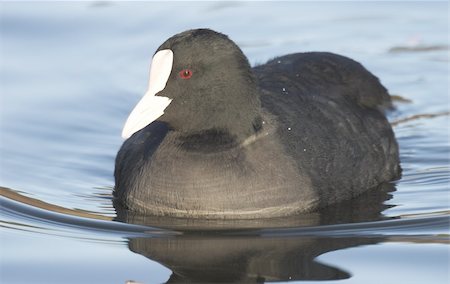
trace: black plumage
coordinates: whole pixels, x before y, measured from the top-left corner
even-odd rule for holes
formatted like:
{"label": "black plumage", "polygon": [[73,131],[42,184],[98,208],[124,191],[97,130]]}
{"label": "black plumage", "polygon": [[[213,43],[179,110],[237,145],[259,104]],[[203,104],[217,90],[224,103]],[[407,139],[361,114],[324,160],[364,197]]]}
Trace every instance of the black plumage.
{"label": "black plumage", "polygon": [[[165,88],[156,95],[173,99],[161,117],[125,141],[116,158],[115,179],[115,197],[130,210],[156,215],[198,218],[260,218],[291,215],[314,210],[340,201],[349,199],[398,177],[400,173],[398,146],[391,128],[382,110],[391,105],[390,96],[378,79],[357,62],[336,54],[319,52],[299,53],[279,57],[252,69],[240,48],[224,35],[207,29],[185,31],[169,39],[157,50],[169,49],[173,51],[173,67]],[[179,72],[187,68],[193,72],[189,80],[179,79]]]}

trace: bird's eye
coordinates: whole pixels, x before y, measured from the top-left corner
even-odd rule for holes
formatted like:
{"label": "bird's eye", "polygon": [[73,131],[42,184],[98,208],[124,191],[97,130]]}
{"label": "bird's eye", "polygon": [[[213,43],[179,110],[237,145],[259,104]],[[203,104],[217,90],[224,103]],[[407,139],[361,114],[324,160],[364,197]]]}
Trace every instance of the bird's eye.
{"label": "bird's eye", "polygon": [[193,73],[190,69],[185,69],[179,72],[179,76],[183,79],[190,79],[192,77]]}

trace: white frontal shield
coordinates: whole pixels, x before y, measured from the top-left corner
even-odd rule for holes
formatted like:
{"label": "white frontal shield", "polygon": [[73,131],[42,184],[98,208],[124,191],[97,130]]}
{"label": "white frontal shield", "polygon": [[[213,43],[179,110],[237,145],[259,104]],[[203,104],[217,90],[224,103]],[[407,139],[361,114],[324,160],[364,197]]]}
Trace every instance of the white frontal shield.
{"label": "white frontal shield", "polygon": [[171,102],[170,98],[155,95],[164,89],[166,85],[172,69],[173,61],[173,52],[169,49],[157,51],[152,60],[150,72],[148,90],[132,111],[129,116],[124,126],[122,133],[122,137],[126,139],[130,137],[135,133],[148,125],[164,114],[164,111]]}

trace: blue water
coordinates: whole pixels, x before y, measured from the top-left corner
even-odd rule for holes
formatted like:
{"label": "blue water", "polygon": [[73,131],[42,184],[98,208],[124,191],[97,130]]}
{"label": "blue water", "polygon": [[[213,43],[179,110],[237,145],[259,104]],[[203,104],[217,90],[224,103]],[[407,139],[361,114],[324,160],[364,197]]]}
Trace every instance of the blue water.
{"label": "blue water", "polygon": [[[12,190],[13,195],[0,197],[2,207],[1,214],[0,283],[125,283],[129,280],[144,283],[186,282],[305,281],[326,280],[327,284],[343,278],[340,283],[449,283],[450,144],[449,131],[449,51],[448,2],[403,2],[396,2],[111,2],[80,2],[64,3],[0,2],[0,186]],[[350,204],[323,212],[281,220],[229,223],[150,219],[117,213],[112,205],[113,171],[115,155],[122,142],[120,132],[126,117],[146,90],[150,59],[156,48],[172,34],[196,27],[208,27],[229,35],[243,50],[252,64],[262,63],[276,56],[299,51],[331,51],[356,59],[378,76],[391,93],[406,100],[395,100],[396,110],[388,114],[400,145],[403,177],[378,196],[366,196]],[[37,199],[45,203],[28,202]],[[60,207],[72,210],[61,212]]]}

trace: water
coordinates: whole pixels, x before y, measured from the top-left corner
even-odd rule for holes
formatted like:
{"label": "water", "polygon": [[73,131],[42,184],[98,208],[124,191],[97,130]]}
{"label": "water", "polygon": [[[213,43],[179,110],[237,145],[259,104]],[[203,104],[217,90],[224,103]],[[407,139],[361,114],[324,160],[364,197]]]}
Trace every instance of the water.
{"label": "water", "polygon": [[[449,57],[448,2],[334,2],[330,3],[284,2],[143,2],[0,3],[0,90],[1,164],[0,183],[1,189],[1,283],[126,283],[129,279],[140,283],[231,282],[309,281],[324,280],[327,284],[343,278],[342,283],[447,283],[449,279],[449,115]],[[112,176],[115,155],[122,142],[120,134],[125,119],[146,88],[150,58],[156,48],[171,35],[194,27],[209,27],[227,34],[240,45],[252,64],[262,63],[275,56],[300,51],[330,51],[349,56],[361,62],[379,77],[392,93],[408,100],[396,100],[397,109],[388,116],[393,123],[418,115],[415,119],[399,122],[394,129],[400,145],[403,176],[401,180],[356,200],[335,206],[314,214],[274,220],[228,222],[168,220],[138,216],[114,210],[111,193],[114,184]]]}

